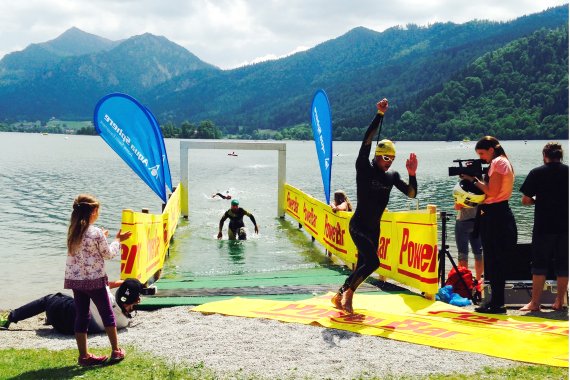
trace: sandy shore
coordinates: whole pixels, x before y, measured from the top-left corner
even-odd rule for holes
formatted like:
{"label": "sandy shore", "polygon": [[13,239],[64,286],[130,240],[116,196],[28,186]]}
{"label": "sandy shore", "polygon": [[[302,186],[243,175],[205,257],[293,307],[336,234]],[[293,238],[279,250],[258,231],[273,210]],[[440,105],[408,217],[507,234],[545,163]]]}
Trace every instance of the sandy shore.
{"label": "sandy shore", "polygon": [[[192,364],[201,363],[215,372],[220,379],[229,378],[238,371],[246,377],[252,375],[269,379],[281,378],[286,379],[350,379],[355,377],[421,375],[459,371],[464,374],[476,372],[485,367],[502,367],[521,364],[516,362],[473,353],[447,350],[347,332],[333,329],[267,320],[202,314],[190,311],[190,307],[177,307],[148,311],[139,311],[130,327],[119,332],[120,344],[133,346],[173,362]],[[9,330],[0,331],[0,348],[44,348],[56,350],[76,347],[74,337],[57,334],[50,326],[43,325],[46,316],[42,315],[10,326]],[[89,344],[93,347],[108,347],[108,341],[105,335],[90,335]],[[548,312],[550,318],[568,319],[567,313]]]}

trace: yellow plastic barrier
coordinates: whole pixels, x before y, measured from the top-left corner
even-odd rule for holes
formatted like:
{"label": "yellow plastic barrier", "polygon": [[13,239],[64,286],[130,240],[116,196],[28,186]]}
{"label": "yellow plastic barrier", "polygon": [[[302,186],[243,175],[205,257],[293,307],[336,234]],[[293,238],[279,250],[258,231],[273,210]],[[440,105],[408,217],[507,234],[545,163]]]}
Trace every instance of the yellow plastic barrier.
{"label": "yellow plastic barrier", "polygon": [[[425,210],[392,212],[385,211],[381,220],[381,232],[379,243],[378,255],[380,259],[380,267],[376,272],[381,275],[418,289],[430,295],[436,294],[438,290],[438,258],[437,235],[437,216],[433,207]],[[352,212],[333,212],[330,206],[306,194],[286,183],[285,187],[284,206],[285,212],[306,228],[307,232],[323,245],[328,251],[337,256],[346,263],[357,263],[357,250],[348,230]]]}
{"label": "yellow plastic barrier", "polygon": [[168,250],[171,241],[173,237],[178,224],[179,219],[181,215],[181,196],[180,183],[175,190],[171,195],[164,209],[162,214],[165,228],[164,230],[165,236],[165,250]]}
{"label": "yellow plastic barrier", "polygon": [[362,293],[355,294],[354,302],[355,314],[350,315],[333,308],[330,302],[333,292],[323,296],[295,302],[240,298],[208,303],[195,307],[193,311],[205,313],[218,313],[227,315],[271,319],[350,331],[361,334],[370,335],[447,349],[478,353],[508,359],[553,366],[568,367],[568,321],[557,321],[533,317],[479,314],[440,302],[430,301],[415,295],[397,294],[387,294],[373,295]]}
{"label": "yellow plastic barrier", "polygon": [[180,199],[180,184],[170,198],[162,214],[157,215],[137,212],[130,210],[122,210],[122,232],[131,231],[131,236],[121,244],[121,279],[136,278],[143,283],[147,282],[158,271],[162,269],[168,248],[177,226],[181,214]]}

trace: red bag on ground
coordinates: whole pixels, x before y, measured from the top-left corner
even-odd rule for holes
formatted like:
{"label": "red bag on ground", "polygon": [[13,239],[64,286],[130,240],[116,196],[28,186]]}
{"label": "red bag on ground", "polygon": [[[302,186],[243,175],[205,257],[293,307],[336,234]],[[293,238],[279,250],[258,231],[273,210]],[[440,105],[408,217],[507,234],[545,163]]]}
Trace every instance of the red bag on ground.
{"label": "red bag on ground", "polygon": [[[465,298],[472,299],[474,293],[475,287],[475,280],[471,271],[467,268],[462,266],[458,266],[459,273],[455,271],[455,268],[452,268],[449,273],[445,285],[451,285],[453,288],[453,292],[456,293]],[[462,277],[464,281],[460,281]]]}

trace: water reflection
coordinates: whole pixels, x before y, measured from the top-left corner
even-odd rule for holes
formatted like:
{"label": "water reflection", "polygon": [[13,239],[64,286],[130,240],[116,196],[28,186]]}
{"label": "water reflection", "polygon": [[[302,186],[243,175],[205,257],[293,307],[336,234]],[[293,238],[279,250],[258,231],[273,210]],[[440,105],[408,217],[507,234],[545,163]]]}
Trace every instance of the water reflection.
{"label": "water reflection", "polygon": [[233,264],[240,265],[244,264],[244,258],[245,246],[247,243],[247,241],[235,240],[228,240],[224,241],[219,239],[218,244],[218,249],[221,250],[225,247],[227,248],[227,252],[229,258]]}

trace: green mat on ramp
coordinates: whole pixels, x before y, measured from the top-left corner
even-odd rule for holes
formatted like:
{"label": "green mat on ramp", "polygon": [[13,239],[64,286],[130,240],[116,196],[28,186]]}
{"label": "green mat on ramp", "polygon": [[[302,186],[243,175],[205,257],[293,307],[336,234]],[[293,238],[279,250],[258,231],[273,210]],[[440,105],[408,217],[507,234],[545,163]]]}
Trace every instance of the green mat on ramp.
{"label": "green mat on ramp", "polygon": [[[301,300],[332,291],[336,291],[345,280],[348,272],[330,269],[320,268],[303,269],[291,271],[282,271],[227,275],[223,276],[211,276],[191,277],[176,279],[161,279],[155,283],[158,290],[155,296],[143,296],[139,308],[144,309],[188,305],[198,305],[209,302],[218,301],[238,296],[245,297],[256,297],[277,300]],[[363,282],[358,291],[379,291],[377,287]]]}

